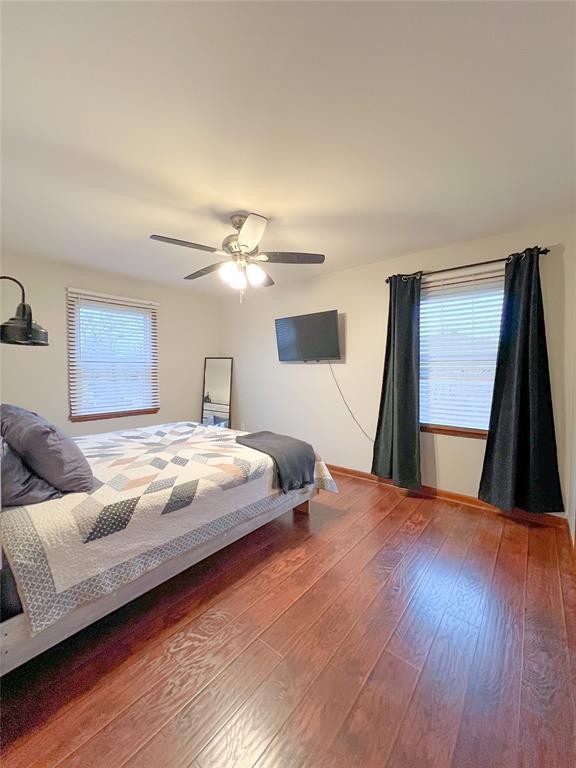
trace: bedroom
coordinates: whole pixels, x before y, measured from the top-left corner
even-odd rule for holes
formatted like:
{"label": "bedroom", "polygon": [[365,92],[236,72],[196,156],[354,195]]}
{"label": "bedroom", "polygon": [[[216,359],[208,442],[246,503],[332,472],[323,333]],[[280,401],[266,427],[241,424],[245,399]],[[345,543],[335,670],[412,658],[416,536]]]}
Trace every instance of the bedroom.
{"label": "bedroom", "polygon": [[[12,577],[12,608],[2,622],[2,763],[7,766],[391,766],[571,766],[576,762],[576,574],[573,545],[576,517],[575,5],[571,3],[133,2],[2,2],[2,275],[18,280],[49,345],[0,344],[1,402],[26,411],[3,412],[2,590]],[[4,445],[22,459],[27,428],[56,435],[26,412],[37,414],[77,443],[21,460],[30,477],[48,482],[52,498],[26,506],[3,503],[8,487]],[[316,338],[318,313],[334,311],[313,352],[284,353],[275,320],[309,316],[300,343]],[[1,280],[2,341],[30,331],[25,319],[5,325],[22,299],[19,284]],[[89,487],[65,488],[49,469],[56,456],[75,456]],[[264,431],[304,442],[280,442],[281,456],[240,444],[235,438]],[[293,491],[277,487],[294,468],[287,451],[317,451],[314,479],[299,452]],[[23,520],[48,562],[49,596],[34,551],[19,546]],[[228,370],[229,402],[222,404],[210,379],[216,357]],[[182,280],[214,263],[234,260],[240,270]],[[205,245],[206,251],[150,239],[153,234]],[[281,326],[297,335],[304,320]]]}

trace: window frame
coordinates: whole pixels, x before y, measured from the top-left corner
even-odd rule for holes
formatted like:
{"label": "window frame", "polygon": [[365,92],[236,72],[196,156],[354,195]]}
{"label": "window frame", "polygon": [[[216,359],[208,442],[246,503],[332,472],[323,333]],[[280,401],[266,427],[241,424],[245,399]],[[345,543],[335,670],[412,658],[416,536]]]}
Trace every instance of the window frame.
{"label": "window frame", "polygon": [[[160,409],[159,394],[158,321],[158,304],[154,302],[95,292],[83,289],[67,288],[66,293],[67,368],[69,421],[74,423],[153,414],[158,413]],[[74,395],[73,376],[78,364],[75,354],[77,329],[76,322],[76,314],[79,303],[82,299],[109,306],[117,306],[126,310],[137,309],[149,311],[151,316],[152,380],[156,404],[152,407],[138,407],[133,409],[118,411],[106,411],[98,413],[74,413]]]}
{"label": "window frame", "polygon": [[154,414],[159,412],[159,407],[154,407],[156,408],[132,410],[115,412],[106,412],[95,414],[75,415],[69,414],[69,422],[80,422],[102,420],[132,416]]}
{"label": "window frame", "polygon": [[420,432],[446,435],[486,440],[488,435],[488,430],[477,429],[462,427],[453,427],[445,425],[430,424],[420,422]]}
{"label": "window frame", "polygon": [[[443,285],[457,285],[478,282],[487,279],[497,278],[502,280],[502,284],[504,284],[504,269],[491,270],[493,269],[471,274],[469,268],[463,267],[461,272],[445,280],[441,278],[436,280],[432,279],[427,282],[423,282],[421,286],[421,292],[433,286]],[[419,422],[419,428],[420,432],[452,436],[486,440],[488,436],[488,430],[483,429],[442,424]],[[420,376],[419,378],[419,388],[420,386]]]}

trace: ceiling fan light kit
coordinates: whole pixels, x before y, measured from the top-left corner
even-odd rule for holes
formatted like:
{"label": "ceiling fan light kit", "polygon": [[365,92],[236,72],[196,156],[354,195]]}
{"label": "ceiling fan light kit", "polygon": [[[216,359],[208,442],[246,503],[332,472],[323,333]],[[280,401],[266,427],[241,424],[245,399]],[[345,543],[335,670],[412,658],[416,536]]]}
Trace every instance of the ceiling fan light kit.
{"label": "ceiling fan light kit", "polygon": [[245,290],[248,283],[253,287],[257,287],[262,285],[266,282],[267,278],[266,272],[257,264],[247,262],[242,259],[222,263],[218,270],[219,275],[223,281],[233,288],[239,290]]}
{"label": "ceiling fan light kit", "polygon": [[248,263],[245,268],[247,278],[251,286],[256,287],[263,285],[266,281],[267,276],[265,271],[258,265],[253,263]]}
{"label": "ceiling fan light kit", "polygon": [[222,263],[219,269],[219,274],[222,280],[235,289],[242,291],[246,289],[247,283],[246,275],[241,265],[238,262],[232,261]]}
{"label": "ceiling fan light kit", "polygon": [[223,281],[231,285],[238,271],[237,264],[233,261],[228,261],[222,263],[218,270],[219,275]]}
{"label": "ceiling fan light kit", "polygon": [[263,263],[306,264],[323,264],[326,257],[322,254],[279,252],[259,253],[259,245],[263,237],[268,221],[265,217],[254,213],[236,213],[231,216],[231,223],[238,233],[227,236],[224,240],[220,249],[174,238],[154,234],[149,237],[157,241],[186,247],[227,257],[226,261],[215,263],[188,275],[184,279],[192,280],[217,271],[222,280],[235,289],[240,291],[240,299],[249,284],[253,287],[268,287],[274,285],[274,281],[259,264]]}

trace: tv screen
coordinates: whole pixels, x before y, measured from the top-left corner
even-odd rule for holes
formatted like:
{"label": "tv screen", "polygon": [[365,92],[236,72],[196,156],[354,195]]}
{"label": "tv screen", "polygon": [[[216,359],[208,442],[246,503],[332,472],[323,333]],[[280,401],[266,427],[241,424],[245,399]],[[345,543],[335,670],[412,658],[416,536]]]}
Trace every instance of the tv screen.
{"label": "tv screen", "polygon": [[301,362],[340,359],[340,349],[338,331],[338,314],[336,310],[291,317],[275,319],[279,361],[284,362]]}

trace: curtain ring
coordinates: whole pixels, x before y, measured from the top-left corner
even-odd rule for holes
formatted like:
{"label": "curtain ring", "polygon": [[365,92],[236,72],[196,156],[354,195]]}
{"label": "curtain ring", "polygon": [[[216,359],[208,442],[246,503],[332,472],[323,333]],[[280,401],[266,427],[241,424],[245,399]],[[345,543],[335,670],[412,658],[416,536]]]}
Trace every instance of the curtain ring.
{"label": "curtain ring", "polygon": [[507,257],[506,262],[506,263],[510,263],[513,259],[518,258],[522,261],[526,256],[529,249],[526,249],[522,252],[511,254]]}

